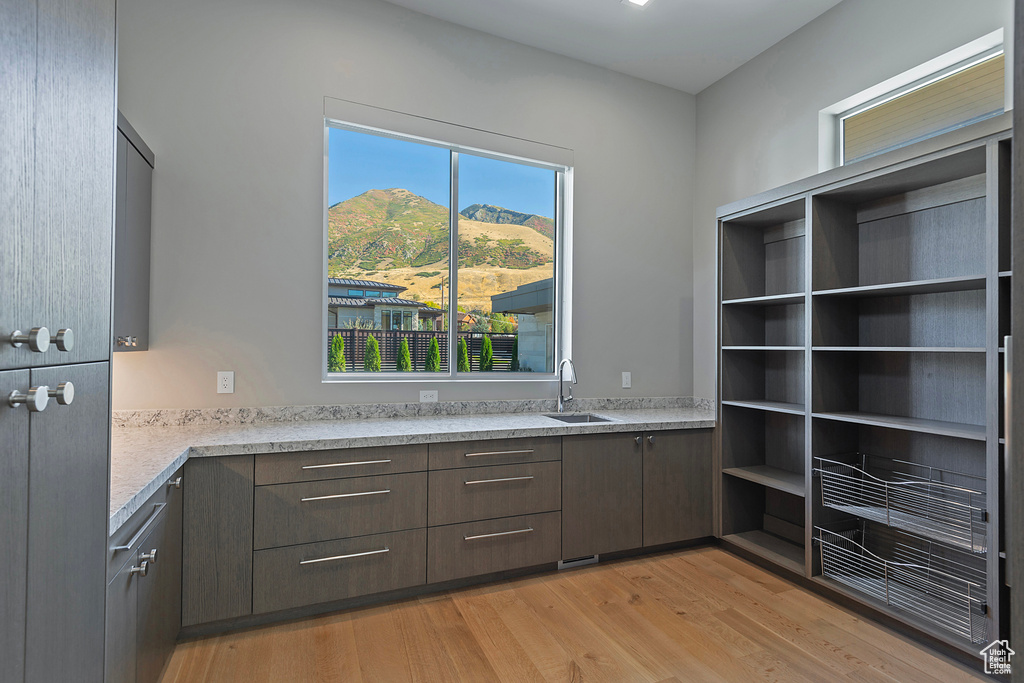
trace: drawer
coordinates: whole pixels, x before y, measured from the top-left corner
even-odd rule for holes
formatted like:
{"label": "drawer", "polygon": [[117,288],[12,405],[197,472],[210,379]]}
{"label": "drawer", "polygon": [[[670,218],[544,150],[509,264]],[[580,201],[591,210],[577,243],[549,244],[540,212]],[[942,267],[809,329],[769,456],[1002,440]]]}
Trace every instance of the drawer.
{"label": "drawer", "polygon": [[561,510],[561,461],[455,469],[430,472],[429,477],[428,525],[433,526]]}
{"label": "drawer", "polygon": [[255,461],[255,485],[263,485],[389,474],[422,471],[427,470],[427,444],[420,445],[339,449],[257,455]]}
{"label": "drawer", "polygon": [[261,613],[344,599],[425,584],[426,533],[425,528],[407,531],[258,551],[254,553],[253,613]]}
{"label": "drawer", "polygon": [[427,581],[431,583],[556,562],[560,559],[561,514],[557,512],[507,518],[439,527],[428,528],[428,550]]}
{"label": "drawer", "polygon": [[[135,557],[142,541],[162,516],[173,508],[177,511],[182,506],[182,490],[164,482],[157,490],[117,531],[108,538],[107,551],[107,582],[112,581],[126,561]],[[182,475],[183,471],[180,467],[167,481],[172,483]],[[180,511],[176,513],[180,516]]]}
{"label": "drawer", "polygon": [[466,467],[559,460],[561,456],[561,437],[539,437],[531,438],[488,440],[429,444],[429,469],[437,470]]}
{"label": "drawer", "polygon": [[421,472],[377,477],[365,477],[256,487],[254,503],[254,549],[261,549],[403,530],[426,526],[427,473]]}

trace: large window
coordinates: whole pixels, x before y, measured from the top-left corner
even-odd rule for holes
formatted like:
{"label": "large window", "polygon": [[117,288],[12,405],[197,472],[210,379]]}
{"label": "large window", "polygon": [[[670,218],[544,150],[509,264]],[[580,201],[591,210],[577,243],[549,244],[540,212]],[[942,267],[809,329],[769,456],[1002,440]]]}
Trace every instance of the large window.
{"label": "large window", "polygon": [[520,379],[553,375],[566,312],[557,303],[566,272],[560,253],[565,232],[567,167],[327,120],[326,178],[326,373],[331,378],[411,379],[409,373],[444,378],[472,379],[476,377]]}

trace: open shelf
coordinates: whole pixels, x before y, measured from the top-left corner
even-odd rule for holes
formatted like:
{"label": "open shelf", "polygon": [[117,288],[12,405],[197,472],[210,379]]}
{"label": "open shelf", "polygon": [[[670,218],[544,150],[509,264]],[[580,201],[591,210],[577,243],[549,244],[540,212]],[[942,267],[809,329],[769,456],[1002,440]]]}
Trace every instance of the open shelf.
{"label": "open shelf", "polygon": [[745,550],[802,575],[804,571],[804,548],[779,537],[761,530],[753,530],[723,536],[723,540],[731,543]]}
{"label": "open shelf", "polygon": [[753,401],[727,401],[723,400],[722,405],[766,411],[800,415],[805,415],[805,406],[802,404],[773,401],[763,401],[759,400]]}
{"label": "open shelf", "polygon": [[986,353],[985,347],[900,347],[886,346],[882,347],[834,346],[816,346],[811,350],[819,352],[881,352],[914,353]]}
{"label": "open shelf", "polygon": [[722,305],[763,305],[767,306],[778,305],[783,305],[803,302],[806,295],[802,292],[798,293],[791,293],[728,299],[722,301]]}
{"label": "open shelf", "polygon": [[984,275],[962,276],[939,278],[924,280],[858,286],[814,291],[812,296],[857,297],[907,295],[975,290],[985,289],[986,279]]}
{"label": "open shelf", "polygon": [[762,346],[751,345],[747,346],[722,346],[723,351],[796,351],[801,352],[804,350],[802,346]]}
{"label": "open shelf", "polygon": [[724,474],[744,479],[803,498],[805,494],[804,475],[765,465],[756,465],[743,467],[734,467],[723,469]]}
{"label": "open shelf", "polygon": [[817,418],[872,426],[876,426],[922,433],[982,441],[986,440],[986,429],[985,425],[965,424],[935,420],[851,411],[831,412],[812,413],[813,417]]}
{"label": "open shelf", "polygon": [[1004,270],[1006,271],[1000,271],[997,275],[1001,278],[1011,278],[1012,276],[1012,271],[1008,270]]}

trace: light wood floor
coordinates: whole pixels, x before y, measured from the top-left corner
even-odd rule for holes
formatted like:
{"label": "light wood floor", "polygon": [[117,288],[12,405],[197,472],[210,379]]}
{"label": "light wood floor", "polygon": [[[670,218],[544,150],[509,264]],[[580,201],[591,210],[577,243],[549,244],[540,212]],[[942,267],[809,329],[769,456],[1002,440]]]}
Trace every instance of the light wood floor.
{"label": "light wood floor", "polygon": [[707,547],[615,562],[510,581],[183,643],[178,646],[163,679],[164,683],[292,681],[694,681],[876,681],[908,683],[983,680],[966,669],[720,549]]}

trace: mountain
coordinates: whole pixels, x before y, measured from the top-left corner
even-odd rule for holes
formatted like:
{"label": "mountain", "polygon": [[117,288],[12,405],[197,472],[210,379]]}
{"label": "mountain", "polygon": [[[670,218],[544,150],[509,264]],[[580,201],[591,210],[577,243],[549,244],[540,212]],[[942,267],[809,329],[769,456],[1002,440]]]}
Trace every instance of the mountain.
{"label": "mountain", "polygon": [[[328,208],[328,276],[378,280],[407,287],[404,297],[439,301],[441,282],[447,278],[449,239],[449,210],[403,188],[372,189]],[[460,304],[483,310],[490,310],[490,296],[530,282],[551,277],[553,273],[553,222],[546,218],[485,205],[476,205],[461,213],[459,232]]]}
{"label": "mountain", "polygon": [[524,225],[533,229],[550,238],[554,238],[554,223],[552,219],[537,215],[518,212],[500,207],[484,204],[474,204],[461,211],[460,215],[468,219],[486,223]]}

